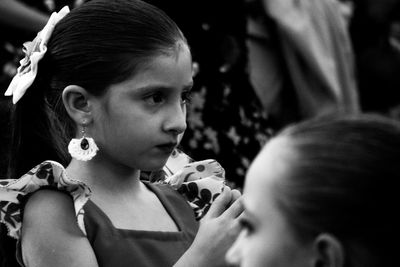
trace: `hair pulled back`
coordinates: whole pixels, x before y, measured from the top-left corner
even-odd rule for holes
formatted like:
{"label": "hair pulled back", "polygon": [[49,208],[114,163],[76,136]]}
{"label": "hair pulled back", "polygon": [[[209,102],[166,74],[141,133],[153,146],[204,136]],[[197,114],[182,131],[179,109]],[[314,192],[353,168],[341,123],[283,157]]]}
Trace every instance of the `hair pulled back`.
{"label": "hair pulled back", "polygon": [[278,206],[286,216],[300,238],[310,238],[322,233],[330,233],[337,237],[344,245],[347,256],[346,267],[361,266],[369,266],[374,267],[393,266],[400,248],[398,242],[400,235],[399,220],[396,215],[400,201],[398,190],[400,185],[400,127],[399,123],[376,115],[359,115],[353,116],[315,119],[288,128],[281,133],[278,138],[286,138],[289,150],[293,152],[290,163],[291,174],[277,183],[276,199]]}
{"label": "hair pulled back", "polygon": [[66,165],[70,159],[66,151],[67,144],[75,133],[75,125],[67,114],[62,102],[61,96],[64,88],[69,85],[79,85],[95,96],[100,96],[105,93],[109,86],[123,81],[135,74],[139,67],[146,63],[148,58],[162,54],[170,54],[175,48],[178,42],[187,42],[177,26],[164,12],[153,6],[139,0],[95,0],[86,3],[67,14],[56,26],[47,46],[48,50],[38,67],[38,74],[33,85],[29,88],[23,98],[16,104],[13,117],[14,124],[11,157],[9,171],[10,178],[16,178],[28,171],[32,167],[44,160],[56,160]]}

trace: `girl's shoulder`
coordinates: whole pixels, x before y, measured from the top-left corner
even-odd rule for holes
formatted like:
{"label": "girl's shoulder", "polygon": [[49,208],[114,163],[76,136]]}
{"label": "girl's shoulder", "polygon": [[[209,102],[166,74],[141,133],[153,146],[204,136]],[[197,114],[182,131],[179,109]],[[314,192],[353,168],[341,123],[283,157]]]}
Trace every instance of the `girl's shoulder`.
{"label": "girl's shoulder", "polygon": [[[81,229],[84,233],[83,216],[83,207],[89,198],[91,193],[90,188],[80,181],[69,178],[66,174],[65,168],[57,162],[51,161],[45,161],[30,170],[24,175],[18,179],[8,179],[0,181],[0,221],[6,225],[8,229],[8,235],[14,238],[19,239],[21,235],[22,220],[24,207],[28,199],[33,193],[43,189],[57,190],[66,193],[71,196],[74,204],[76,218]],[[40,197],[36,202],[40,203]],[[43,193],[48,194],[55,195],[51,193]]]}

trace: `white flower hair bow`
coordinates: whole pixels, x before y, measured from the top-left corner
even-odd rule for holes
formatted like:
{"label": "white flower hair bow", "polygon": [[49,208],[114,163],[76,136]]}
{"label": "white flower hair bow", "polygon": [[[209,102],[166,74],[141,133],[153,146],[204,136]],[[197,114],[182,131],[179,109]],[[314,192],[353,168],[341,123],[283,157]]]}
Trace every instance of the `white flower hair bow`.
{"label": "white flower hair bow", "polygon": [[65,6],[58,12],[53,12],[44,28],[39,32],[33,41],[24,43],[23,51],[26,56],[20,61],[20,65],[17,70],[17,73],[12,80],[9,86],[4,95],[7,96],[13,96],[12,100],[14,105],[18,102],[25,93],[27,89],[31,86],[35,79],[37,74],[38,63],[43,57],[47,50],[47,43],[50,38],[55,26],[64,16],[70,12],[69,7]]}

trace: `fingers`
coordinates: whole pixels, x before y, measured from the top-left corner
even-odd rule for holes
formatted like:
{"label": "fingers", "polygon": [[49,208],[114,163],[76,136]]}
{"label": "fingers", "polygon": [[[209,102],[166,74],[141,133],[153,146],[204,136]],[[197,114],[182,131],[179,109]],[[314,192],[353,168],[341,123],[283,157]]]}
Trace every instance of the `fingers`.
{"label": "fingers", "polygon": [[234,189],[232,190],[231,191],[232,197],[231,201],[230,205],[231,204],[235,201],[241,197],[241,192],[239,190],[235,189]]}
{"label": "fingers", "polygon": [[239,194],[239,196],[228,209],[227,208],[223,215],[229,218],[235,218],[239,217],[242,213],[244,209],[243,202],[242,204],[242,199]]}
{"label": "fingers", "polygon": [[229,218],[237,218],[243,211],[243,206],[240,200],[241,195],[240,191],[235,189],[231,190],[228,186],[225,186],[223,191],[216,199],[211,206],[206,216],[206,217],[213,218],[217,217],[223,214]]}
{"label": "fingers", "polygon": [[220,216],[226,209],[228,207],[232,200],[232,191],[228,186],[224,186],[224,188],[220,195],[218,196],[212,204],[206,216],[206,217],[210,217],[212,218]]}

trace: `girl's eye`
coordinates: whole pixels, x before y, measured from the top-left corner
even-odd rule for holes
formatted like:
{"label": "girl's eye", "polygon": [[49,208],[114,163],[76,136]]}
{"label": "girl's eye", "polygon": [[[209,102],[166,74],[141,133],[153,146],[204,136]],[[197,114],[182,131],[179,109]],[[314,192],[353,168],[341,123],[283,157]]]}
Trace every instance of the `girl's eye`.
{"label": "girl's eye", "polygon": [[152,105],[156,105],[162,103],[164,100],[164,98],[162,94],[160,93],[154,93],[150,95],[145,97],[144,99],[148,104]]}
{"label": "girl's eye", "polygon": [[254,228],[252,224],[250,222],[243,218],[242,217],[239,221],[240,226],[242,230],[243,231],[244,231],[246,235],[249,235],[254,232]]}
{"label": "girl's eye", "polygon": [[182,103],[185,104],[190,104],[192,98],[192,94],[191,91],[184,91],[181,96],[182,100]]}

